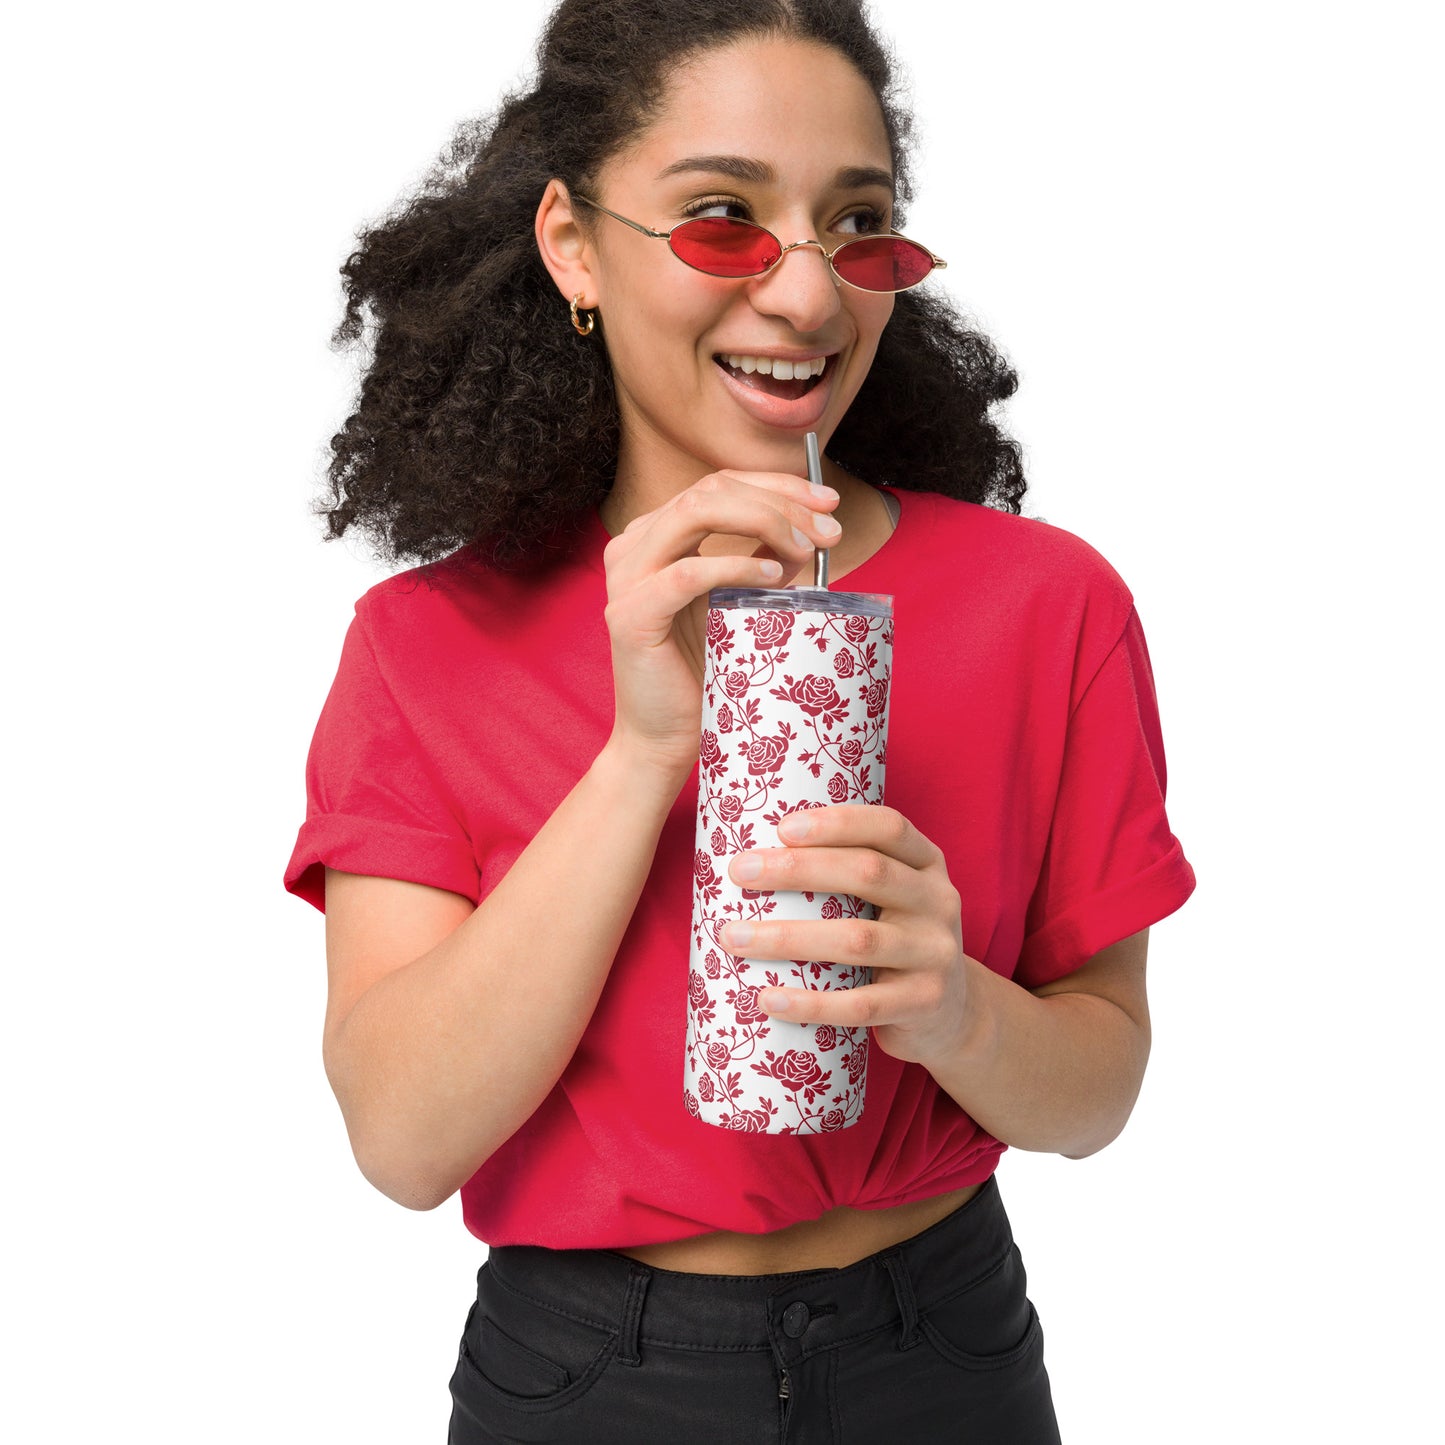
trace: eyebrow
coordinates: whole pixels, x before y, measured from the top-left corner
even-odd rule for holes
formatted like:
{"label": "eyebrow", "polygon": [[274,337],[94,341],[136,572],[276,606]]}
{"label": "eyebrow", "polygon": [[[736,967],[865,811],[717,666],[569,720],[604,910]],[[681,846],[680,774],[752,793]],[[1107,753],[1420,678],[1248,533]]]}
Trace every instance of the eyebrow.
{"label": "eyebrow", "polygon": [[[702,155],[685,158],[669,165],[657,175],[658,181],[679,173],[698,172],[726,175],[735,179],[760,184],[775,184],[777,178],[772,168],[764,162],[748,157],[729,155]],[[844,167],[835,175],[835,185],[840,189],[854,189],[867,186],[878,186],[893,193],[894,179],[888,171],[874,167]]]}

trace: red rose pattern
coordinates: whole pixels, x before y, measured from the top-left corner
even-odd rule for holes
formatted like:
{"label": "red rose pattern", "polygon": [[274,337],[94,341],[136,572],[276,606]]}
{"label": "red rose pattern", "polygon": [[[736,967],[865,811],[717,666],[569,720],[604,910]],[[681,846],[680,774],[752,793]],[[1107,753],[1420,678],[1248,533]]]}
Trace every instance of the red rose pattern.
{"label": "red rose pattern", "polygon": [[705,730],[701,733],[699,754],[701,765],[705,768],[714,768],[721,762],[722,758],[717,735],[710,730]]}
{"label": "red rose pattern", "polygon": [[758,1000],[758,986],[746,986],[736,991],[731,997],[738,1022],[744,1025],[766,1020],[767,1016],[762,1013]]}
{"label": "red rose pattern", "polygon": [[[775,612],[749,612],[754,646],[763,649],[776,649],[785,644],[791,635],[797,614],[785,611]],[[712,613],[720,609],[709,609],[709,645],[712,645]],[[721,616],[726,617],[725,611]]]}
{"label": "red rose pattern", "polygon": [[749,775],[767,775],[777,771],[787,753],[788,740],[785,736],[759,738],[748,744],[744,751]]}
{"label": "red rose pattern", "polygon": [[773,695],[797,703],[802,710],[812,716],[842,714],[846,707],[833,680],[815,675],[810,675],[797,681],[784,677],[789,686],[773,690]]}
{"label": "red rose pattern", "polygon": [[719,1121],[725,1127],[742,1132],[764,1132],[768,1130],[769,1116],[765,1110],[736,1111]]}
{"label": "red rose pattern", "polygon": [[684,1105],[700,1121],[745,1133],[820,1134],[851,1126],[863,1115],[869,1030],[773,1020],[759,1006],[759,989],[776,985],[825,991],[868,983],[869,971],[818,960],[753,960],[728,953],[718,934],[729,920],[876,917],[874,905],[850,895],[781,893],[743,889],[727,877],[727,862],[736,852],[777,845],[773,829],[784,814],[801,808],[883,800],[884,749],[893,631],[892,620],[834,613],[712,608],[708,617],[693,899],[692,960],[689,973]]}

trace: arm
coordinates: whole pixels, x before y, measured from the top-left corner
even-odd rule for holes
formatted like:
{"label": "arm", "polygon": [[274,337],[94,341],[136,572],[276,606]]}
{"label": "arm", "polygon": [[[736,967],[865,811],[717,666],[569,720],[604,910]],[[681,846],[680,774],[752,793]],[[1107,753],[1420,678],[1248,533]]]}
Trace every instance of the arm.
{"label": "arm", "polygon": [[[660,832],[681,781],[610,742],[479,908],[454,894],[388,879],[327,872],[327,949],[332,979],[322,1051],[327,1075],[341,1107],[358,1165],[378,1190],[410,1208],[430,1209],[445,1201],[531,1115],[561,1075],[586,1028],[649,872]],[[418,956],[409,953],[427,928],[445,936]],[[394,968],[396,956],[414,960]]]}
{"label": "arm", "polygon": [[[328,870],[326,903],[329,991],[322,1055],[362,1173],[382,1192],[411,1208],[431,1209],[450,1196],[533,1114],[562,1075],[588,1025],[648,875],[665,818],[696,761],[702,688],[695,670],[711,587],[756,585],[794,574],[811,561],[820,515],[837,505],[837,493],[815,494],[801,478],[784,474],[719,472],[635,520],[605,548],[616,717],[610,742],[479,907],[457,893],[389,878]],[[760,555],[699,555],[697,547],[712,535],[758,539]]]}
{"label": "arm", "polygon": [[[951,1097],[986,1130],[1011,1147],[1083,1157],[1101,1149],[1121,1132],[1138,1094],[1151,1042],[1144,984],[1147,928],[1105,949],[1064,978],[1031,991],[989,969],[962,950],[959,894],[949,879],[944,854],[897,811],[884,806],[841,805],[798,812],[779,824],[778,837],[790,846],[736,854],[730,866],[734,878],[752,887],[852,893],[879,905],[878,919],[762,923],[746,933],[733,923],[723,931],[723,943],[762,958],[825,958],[873,970],[873,983],[827,992],[780,988],[763,989],[758,1001],[768,1015],[841,1026],[867,1025],[885,1053],[923,1065]],[[748,859],[758,872],[744,875]]]}
{"label": "arm", "polygon": [[1030,991],[967,957],[966,1015],[953,1048],[927,1065],[940,1086],[986,1130],[1011,1147],[1082,1158],[1103,1148],[1120,1134],[1138,1097],[1150,1049],[1151,1036],[1145,986],[1148,928],[1101,951],[1068,976]]}

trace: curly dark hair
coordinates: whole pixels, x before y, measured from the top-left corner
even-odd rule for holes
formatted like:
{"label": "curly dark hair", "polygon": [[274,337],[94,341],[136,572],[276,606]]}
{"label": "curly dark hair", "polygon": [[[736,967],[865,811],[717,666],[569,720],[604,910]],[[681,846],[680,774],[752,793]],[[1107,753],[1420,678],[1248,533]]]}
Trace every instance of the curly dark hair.
{"label": "curly dark hair", "polygon": [[[852,62],[879,98],[893,160],[899,214],[911,195],[907,148],[912,120],[897,100],[893,62],[857,0],[561,0],[540,36],[535,84],[507,96],[496,113],[462,122],[414,195],[357,236],[358,246],[343,264],[346,311],[331,340],[337,349],[368,335],[374,350],[353,412],[331,442],[328,497],[316,505],[331,541],[358,526],[387,562],[429,562],[464,548],[507,571],[532,566],[566,548],[613,483],[619,443],[618,409],[606,349],[573,333],[533,238],[535,210],[552,177],[585,195],[599,171],[654,115],[667,71],[691,54],[753,35],[780,35],[826,43]],[[898,294],[869,375],[827,448],[834,462],[868,482],[937,492],[1018,513],[1026,489],[1019,447],[988,417],[989,406],[1014,394],[1018,378],[987,337],[971,329],[945,298],[916,290]]]}

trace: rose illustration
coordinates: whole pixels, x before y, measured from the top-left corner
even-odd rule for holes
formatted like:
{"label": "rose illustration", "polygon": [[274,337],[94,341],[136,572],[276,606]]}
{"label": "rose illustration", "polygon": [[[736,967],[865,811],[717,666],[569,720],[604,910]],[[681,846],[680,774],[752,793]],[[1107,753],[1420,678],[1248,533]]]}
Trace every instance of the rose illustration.
{"label": "rose illustration", "polygon": [[847,781],[841,773],[835,773],[829,780],[827,787],[830,799],[835,803],[844,802],[847,798],[849,789]]}
{"label": "rose illustration", "polygon": [[765,775],[773,773],[778,769],[787,753],[787,741],[780,736],[760,738],[749,744],[745,751],[750,775]]}
{"label": "rose illustration", "polygon": [[888,688],[885,681],[875,681],[869,685],[863,693],[867,708],[867,713],[870,718],[879,716],[883,711],[886,704]]}
{"label": "rose illustration", "polygon": [[839,1108],[834,1108],[823,1115],[819,1125],[823,1132],[833,1132],[841,1129],[845,1126],[846,1117],[843,1110]]}
{"label": "rose illustration", "polygon": [[833,667],[838,676],[845,679],[854,675],[855,669],[854,655],[848,650],[840,650],[833,659]]}
{"label": "rose illustration", "polygon": [[735,670],[727,673],[723,680],[723,686],[728,696],[735,700],[739,699],[749,691],[750,685],[750,679],[746,673]]}
{"label": "rose illustration", "polygon": [[767,1015],[763,1013],[758,1001],[758,988],[753,986],[744,986],[739,988],[734,999],[734,1007],[738,1023],[745,1026],[766,1019]]}
{"label": "rose illustration", "polygon": [[716,719],[719,733],[726,733],[731,731],[734,725],[732,711],[728,703],[722,703],[717,710]]}
{"label": "rose illustration", "polygon": [[808,714],[815,717],[824,712],[839,712],[845,709],[845,705],[832,680],[815,675],[810,675],[805,678],[795,681],[785,689],[773,689],[775,695],[796,703]]}
{"label": "rose illustration", "polygon": [[702,1009],[708,1004],[708,993],[705,980],[702,975],[695,970],[691,970],[689,980],[689,1001],[694,1009]]}
{"label": "rose illustration", "polygon": [[843,742],[839,748],[839,758],[843,765],[851,768],[856,767],[861,759],[863,752],[862,744],[856,738]]}
{"label": "rose illustration", "polygon": [[856,1087],[864,1075],[866,1069],[868,1045],[866,1033],[861,1039],[856,1040],[850,1054],[844,1057],[843,1062],[848,1069],[850,1084]]}
{"label": "rose illustration", "polygon": [[701,765],[705,768],[716,767],[722,760],[722,754],[719,748],[717,735],[710,730],[703,730],[701,734],[699,753]]}
{"label": "rose illustration", "polygon": [[724,1127],[740,1132],[754,1133],[765,1132],[767,1125],[767,1113],[763,1110],[739,1111],[721,1121]]}
{"label": "rose illustration", "polygon": [[723,640],[727,634],[727,630],[724,615],[721,609],[713,608],[708,611],[707,628],[707,641],[709,645],[715,646]]}
{"label": "rose illustration", "polygon": [[758,614],[753,624],[754,641],[758,648],[773,649],[779,647],[787,642],[794,625],[794,614],[787,612],[765,612]]}
{"label": "rose illustration", "polygon": [[715,828],[710,836],[710,843],[714,854],[720,856],[724,853],[727,847],[727,840],[726,836],[721,828]]}
{"label": "rose illustration", "polygon": [[695,855],[695,878],[698,885],[705,888],[718,882],[718,877],[714,870],[710,855],[702,850],[698,850]]}
{"label": "rose illustration", "polygon": [[722,1070],[731,1061],[731,1052],[726,1044],[719,1042],[713,1042],[707,1045],[706,1058],[709,1067],[716,1070]]}
{"label": "rose illustration", "polygon": [[869,629],[869,618],[857,614],[848,616],[844,625],[845,635],[851,643],[858,644],[866,637]]}
{"label": "rose illustration", "polygon": [[842,904],[836,895],[829,895],[822,907],[820,916],[824,919],[837,919],[843,917]]}
{"label": "rose illustration", "polygon": [[708,978],[715,980],[720,976],[721,968],[719,956],[715,950],[708,950],[704,959],[704,968]]}
{"label": "rose illustration", "polygon": [[815,1043],[819,1052],[826,1052],[836,1048],[837,1036],[835,1026],[824,1024],[817,1026],[815,1033]]}
{"label": "rose illustration", "polygon": [[699,1117],[700,1113],[700,1107],[697,1099],[689,1089],[685,1093],[685,1105],[688,1113],[695,1118]]}
{"label": "rose illustration", "polygon": [[711,1102],[714,1097],[714,1086],[711,1076],[704,1075],[698,1086],[698,1094],[703,1102]]}
{"label": "rose illustration", "polygon": [[740,817],[743,810],[742,800],[734,794],[728,794],[719,801],[717,809],[719,817],[725,822],[734,822]]}
{"label": "rose illustration", "polygon": [[787,1088],[797,1090],[805,1088],[818,1089],[831,1075],[821,1067],[817,1058],[812,1052],[790,1049],[772,1063],[767,1071]]}

